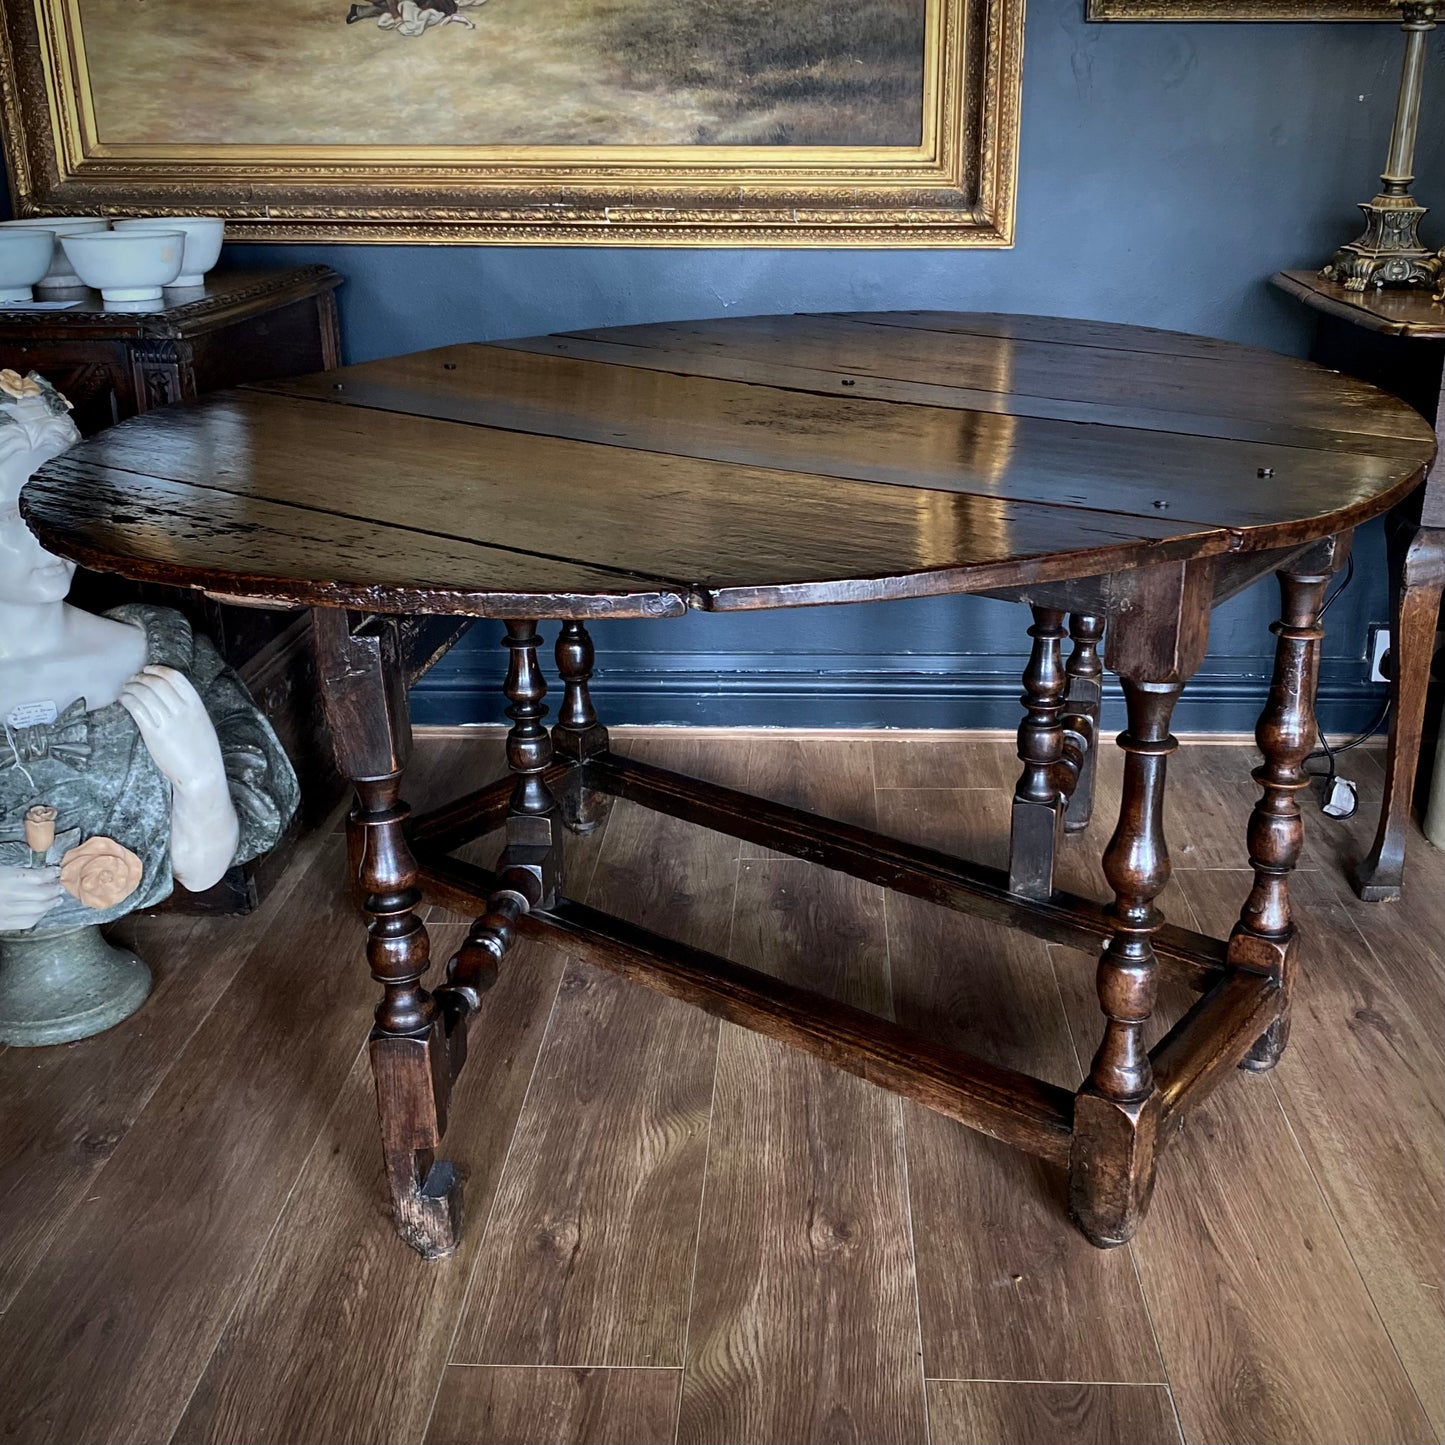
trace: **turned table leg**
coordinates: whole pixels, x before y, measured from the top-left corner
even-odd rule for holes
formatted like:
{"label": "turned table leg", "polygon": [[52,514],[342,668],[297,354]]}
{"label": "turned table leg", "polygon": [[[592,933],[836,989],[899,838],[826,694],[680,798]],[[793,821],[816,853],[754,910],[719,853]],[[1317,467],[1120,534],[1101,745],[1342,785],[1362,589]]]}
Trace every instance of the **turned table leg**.
{"label": "turned table leg", "polygon": [[1129,1241],[1147,1209],[1154,1185],[1156,1150],[1162,1107],[1149,1056],[1145,1031],[1155,1006],[1158,966],[1152,938],[1165,921],[1154,903],[1171,876],[1162,818],[1168,758],[1178,746],[1170,731],[1175,704],[1204,657],[1213,595],[1212,563],[1162,564],[1117,579],[1116,611],[1109,624],[1105,661],[1120,678],[1127,711],[1127,727],[1117,740],[1125,756],[1119,820],[1103,856],[1103,870],[1115,898],[1110,910],[1114,930],[1097,968],[1097,990],[1104,1021],[1103,1035],[1088,1075],[1075,1097],[1069,1185],[1070,1211],[1084,1235],[1098,1247],[1113,1247]]}
{"label": "turned table leg", "polygon": [[1445,529],[1402,523],[1390,532],[1391,612],[1391,647],[1393,670],[1385,788],[1377,834],[1371,851],[1351,869],[1351,881],[1358,896],[1365,901],[1395,901],[1401,896],[1405,854],[1426,699],[1445,574]]}
{"label": "turned table leg", "polygon": [[1297,938],[1288,896],[1288,878],[1300,859],[1305,829],[1297,796],[1311,781],[1303,766],[1315,739],[1314,703],[1323,633],[1318,616],[1332,571],[1323,568],[1299,571],[1292,567],[1277,573],[1281,595],[1281,619],[1271,627],[1277,638],[1272,684],[1254,735],[1264,760],[1251,774],[1262,790],[1248,824],[1248,852],[1255,879],[1229,942],[1229,963],[1271,973],[1280,980],[1284,1000],[1278,1017],[1239,1066],[1250,1071],[1267,1071],[1278,1062],[1288,1039],[1290,998],[1296,971]]}
{"label": "turned table leg", "polygon": [[434,1158],[444,1133],[453,1066],[444,1019],[434,997],[420,984],[429,962],[428,934],[417,913],[422,900],[417,884],[418,871],[403,830],[409,810],[400,797],[401,777],[411,749],[409,716],[394,624],[385,619],[369,618],[354,629],[346,611],[317,608],[313,620],[323,701],[340,769],[353,782],[357,802],[348,820],[348,855],[356,869],[367,927],[366,955],[372,974],[383,990],[369,1044],[379,1109],[384,1159],[396,1228],[404,1241],[428,1259],[450,1253],[458,1243],[463,1211],[463,1183],[452,1164]]}
{"label": "turned table leg", "polygon": [[1089,614],[1074,613],[1069,615],[1070,654],[1065,668],[1067,677],[1066,711],[1062,721],[1065,732],[1065,752],[1073,775],[1065,813],[1065,830],[1070,833],[1081,832],[1087,828],[1092,816],[1102,701],[1103,666],[1098,650],[1103,638],[1103,619]]}
{"label": "turned table leg", "polygon": [[546,686],[536,657],[541,640],[533,619],[507,620],[503,644],[510,653],[504,691],[509,703],[506,712],[513,722],[507,738],[507,759],[514,781],[506,827],[506,844],[497,866],[496,884],[483,913],[472,924],[467,938],[447,966],[448,992],[470,1011],[479,1006],[479,993],[495,980],[498,967],[513,942],[517,920],[533,910],[549,908],[555,902],[563,883],[562,813],[543,775],[553,760],[553,740],[544,724]]}
{"label": "turned table leg", "polygon": [[551,736],[554,752],[579,764],[568,773],[558,793],[564,824],[577,833],[591,833],[605,817],[610,801],[607,795],[584,785],[586,759],[609,750],[608,732],[599,721],[588,689],[595,661],[593,644],[584,624],[579,621],[563,622],[555,647],[555,658],[565,695]]}
{"label": "turned table leg", "polygon": [[1174,706],[1183,688],[1181,683],[1154,684],[1122,678],[1129,727],[1117,740],[1126,755],[1119,822],[1103,857],[1104,874],[1116,897],[1112,912],[1116,930],[1101,956],[1096,985],[1106,1026],[1085,1085],[1076,1099],[1069,1207],[1090,1241],[1105,1248],[1128,1241],[1145,1211],[1153,1188],[1158,1107],[1144,1032],[1154,1008],[1157,985],[1155,957],[1151,937],[1163,921],[1153,902],[1169,880],[1170,864],[1163,831],[1162,812],[1167,759],[1178,745],[1169,730]]}
{"label": "turned table leg", "polygon": [[1023,675],[1024,716],[1018,731],[1018,756],[1024,767],[1015,791],[1012,808],[1009,865],[1009,892],[1032,898],[1048,898],[1053,891],[1054,867],[1063,827],[1064,803],[1057,772],[1064,759],[1065,737],[1063,722],[1067,683],[1061,644],[1066,635],[1063,610],[1032,606],[1033,624],[1028,630],[1033,642],[1030,658]]}

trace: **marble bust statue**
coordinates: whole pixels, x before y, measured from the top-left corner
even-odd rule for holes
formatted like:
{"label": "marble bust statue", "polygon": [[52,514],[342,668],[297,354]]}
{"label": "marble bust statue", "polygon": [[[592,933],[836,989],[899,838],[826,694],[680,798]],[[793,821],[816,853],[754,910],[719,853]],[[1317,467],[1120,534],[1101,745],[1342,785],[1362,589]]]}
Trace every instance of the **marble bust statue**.
{"label": "marble bust statue", "polygon": [[79,439],[64,400],[40,378],[0,370],[0,784],[0,1042],[41,1045],[84,1037],[113,1025],[141,1005],[150,987],[149,973],[139,958],[104,941],[99,926],[167,898],[175,881],[193,892],[211,887],[230,866],[271,848],[289,821],[299,796],[295,775],[269,725],[213,645],[176,610],[138,602],[95,616],[66,602],[74,565],[43,550],[17,510],[20,488],[35,469]]}

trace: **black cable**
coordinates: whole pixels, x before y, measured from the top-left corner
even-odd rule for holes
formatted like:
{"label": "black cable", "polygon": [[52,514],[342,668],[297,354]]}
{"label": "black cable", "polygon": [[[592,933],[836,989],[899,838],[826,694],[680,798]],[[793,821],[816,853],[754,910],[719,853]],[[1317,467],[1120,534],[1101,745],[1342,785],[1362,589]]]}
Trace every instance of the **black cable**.
{"label": "black cable", "polygon": [[1350,583],[1354,574],[1355,563],[1353,551],[1347,559],[1347,564],[1344,576],[1331,593],[1325,598],[1316,619],[1322,619],[1340,595]]}
{"label": "black cable", "polygon": [[[1389,713],[1390,701],[1387,697],[1373,720],[1362,733],[1337,746],[1332,746],[1322,727],[1317,724],[1316,731],[1320,747],[1309,753],[1303,761],[1302,770],[1311,777],[1325,779],[1323,797],[1327,803],[1333,796],[1338,775],[1336,761],[1339,755],[1360,746],[1379,730]],[[1350,553],[1343,577],[1322,603],[1317,619],[1322,619],[1353,579],[1355,568],[1354,554]],[[1311,769],[1308,764],[1323,757],[1328,765],[1323,772]]]}
{"label": "black cable", "polygon": [[[1323,729],[1317,726],[1317,736],[1322,747],[1308,754],[1302,766],[1303,771],[1311,777],[1325,780],[1321,791],[1323,808],[1333,800],[1336,788],[1338,756],[1361,745],[1378,732],[1389,714],[1391,699],[1387,697],[1366,730],[1339,746],[1332,747]],[[1327,758],[1327,769],[1322,772],[1311,769],[1308,763],[1321,757]],[[1352,802],[1348,812],[1331,814],[1342,819],[1353,816],[1357,805],[1351,785]]]}

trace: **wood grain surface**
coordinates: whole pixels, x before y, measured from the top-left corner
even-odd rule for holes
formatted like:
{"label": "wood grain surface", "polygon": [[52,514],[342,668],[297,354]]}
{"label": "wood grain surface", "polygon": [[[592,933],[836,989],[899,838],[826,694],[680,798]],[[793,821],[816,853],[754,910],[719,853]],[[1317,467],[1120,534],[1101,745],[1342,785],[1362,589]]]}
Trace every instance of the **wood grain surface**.
{"label": "wood grain surface", "polygon": [[344,850],[340,838],[327,834],[295,887],[308,905],[294,917],[274,908],[241,924],[255,935],[235,981],[197,1029],[146,1106],[143,1136],[133,1126],[68,1220],[66,1228],[0,1320],[0,1378],[6,1379],[7,1430],[20,1440],[70,1442],[168,1439],[290,1194],[305,1183],[302,1166],[364,1041],[373,1006],[371,982],[337,941],[361,942],[350,899],[342,888]]}
{"label": "wood grain surface", "polygon": [[[930,1377],[1015,1380],[1050,1379],[1161,1380],[1163,1374],[1129,1250],[1103,1252],[1061,1229],[1063,1173],[910,1104],[905,1112],[926,1371]],[[911,898],[890,893],[887,904],[894,1004],[899,1020],[927,1036],[1073,1089],[1085,1072],[1071,1042],[1048,944]],[[951,849],[970,831],[971,806],[952,790],[879,790],[883,827],[911,840]],[[999,809],[999,833],[1006,836],[1006,810]],[[1085,977],[1093,970],[1075,955]]]}
{"label": "wood grain surface", "polygon": [[673,1445],[679,1383],[677,1371],[662,1369],[614,1369],[451,1366],[445,1373],[424,1445],[532,1445],[541,1440],[557,1445]]}
{"label": "wood grain surface", "polygon": [[1404,497],[1433,457],[1434,437],[1408,406],[1323,368],[1223,343],[1086,323],[928,313],[733,318],[448,348],[206,398],[113,427],[40,473],[24,494],[26,515],[49,547],[100,569],[254,598],[482,616],[650,616],[974,591],[1117,572],[1159,561],[1292,546],[1347,529]]}
{"label": "wood grain surface", "polygon": [[1014,1445],[1177,1445],[1181,1437],[1167,1389],[1159,1386],[979,1381],[931,1381],[929,1387],[931,1445],[987,1445],[1004,1440]]}
{"label": "wood grain surface", "polygon": [[[29,1179],[36,1152],[0,1153],[0,1197],[14,1185],[19,1292],[0,1320],[0,1434],[17,1441],[480,1442],[676,1441],[715,1438],[1175,1442],[1193,1445],[1336,1445],[1340,1440],[1438,1442],[1440,1169],[1443,856],[1415,842],[1422,886],[1393,909],[1358,903],[1322,864],[1296,875],[1303,946],[1293,1045],[1273,1076],[1230,1076],[1172,1143],[1148,1226],[1128,1248],[1101,1255],[1068,1231],[1053,1171],[905,1105],[861,1084],[747,1036],[713,1081],[715,1023],[706,1035],[646,1026],[658,998],[632,989],[620,1039],[646,1053],[615,1094],[598,1088],[601,1046],[553,989],[569,965],[561,953],[520,944],[478,1015],[447,1138],[470,1162],[471,1229],[454,1258],[428,1265],[395,1248],[382,1200],[363,1044],[373,997],[349,903],[337,895],[339,835],[315,834],[315,863],[248,921],[134,919],[133,942],[175,986],[122,1031],[61,1049],[43,1071],[58,1100],[46,1159],[90,1116],[125,1133],[66,1185],[75,1207],[57,1230]],[[650,855],[622,803],[595,840],[598,897],[790,973],[1014,1063],[1075,1083],[1101,1031],[1090,952],[1035,944],[906,898],[890,899],[882,940],[868,887],[786,858],[743,859],[714,833],[671,821],[666,860]],[[878,826],[945,848],[967,838],[1001,859],[1016,763],[1010,740],[933,738],[920,774],[896,738],[870,743]],[[785,779],[796,761],[867,791],[856,742],[790,739],[633,741],[621,733],[618,749],[734,787]],[[1162,903],[1175,924],[1215,928],[1235,914],[1246,874],[1198,862],[1227,857],[1222,819],[1215,854],[1180,860]],[[408,792],[423,806],[449,786],[477,786],[497,758],[493,738],[422,739]],[[1173,759],[1182,815],[1253,764],[1252,748],[1186,747]],[[1101,892],[1095,838],[1066,837],[1058,870],[1067,887]],[[1309,813],[1317,860],[1347,846],[1371,820],[1333,822]],[[544,1256],[565,1219],[580,1221],[574,1282]],[[566,1184],[517,1158],[519,1145],[554,1161],[576,1148],[587,1165]],[[467,1342],[481,1317],[487,1336],[515,1353],[511,1364],[477,1365]],[[1172,987],[1162,997],[1150,1044],[1192,999]],[[867,810],[809,779],[813,806]],[[6,1050],[0,1067],[18,1088],[31,1050]],[[674,1352],[663,1369],[635,1358],[661,1340]],[[482,1311],[500,1277],[521,1298]],[[706,1079],[681,1102],[664,1075]],[[497,1228],[502,1191],[524,1225]],[[1355,776],[1378,778],[1378,764],[1356,753]],[[665,1265],[636,1261],[649,1236]],[[615,1249],[643,1285],[607,1264]],[[1105,752],[1102,799],[1119,764]],[[438,954],[462,930],[438,926]],[[610,1147],[629,1169],[598,1162]]]}
{"label": "wood grain surface", "polygon": [[[457,1362],[493,1365],[527,1363],[681,1367],[716,1054],[717,1022],[683,1004],[631,987],[624,981],[573,964],[563,979],[548,1049],[516,1131],[509,1166],[482,1246],[489,1266],[474,1277],[452,1354]],[[605,853],[587,893],[588,901],[702,947],[725,948],[733,914],[738,844],[719,835],[685,836],[683,826],[619,801],[608,820]],[[697,742],[643,749],[651,756],[697,757]]]}
{"label": "wood grain surface", "polygon": [[[396,1242],[390,1218],[379,1202],[382,1186],[375,1125],[375,1092],[368,1060],[360,1054],[303,1170],[308,1185],[288,1200],[268,1250],[249,1279],[178,1427],[178,1438],[194,1442],[321,1439],[381,1445],[420,1438],[432,1409],[436,1380],[447,1361],[459,1314],[520,1111],[565,966],[558,953],[523,945],[488,998],[488,1018],[472,1035],[470,1063],[453,1097],[447,1152],[470,1161],[466,1204],[474,1219],[455,1255],[432,1263],[412,1255],[392,1269],[386,1259]],[[465,927],[445,923],[430,929],[437,957],[445,958],[463,941]],[[323,1375],[333,1382],[323,1397],[313,1399],[306,1383]],[[336,1372],[340,1361],[351,1362],[344,1378]]]}

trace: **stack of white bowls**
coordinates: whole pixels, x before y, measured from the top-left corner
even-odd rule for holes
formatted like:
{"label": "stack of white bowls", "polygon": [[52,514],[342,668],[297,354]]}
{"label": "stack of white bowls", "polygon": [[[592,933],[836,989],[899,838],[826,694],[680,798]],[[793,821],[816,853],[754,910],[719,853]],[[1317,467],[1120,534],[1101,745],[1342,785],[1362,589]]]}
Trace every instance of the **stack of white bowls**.
{"label": "stack of white bowls", "polygon": [[164,289],[181,290],[204,287],[205,274],[217,263],[224,237],[224,220],[210,217],[123,218],[112,221],[104,217],[42,217],[0,222],[0,304],[32,299],[32,286],[44,293],[71,292],[89,287],[99,291],[105,302],[131,307],[162,300]]}

